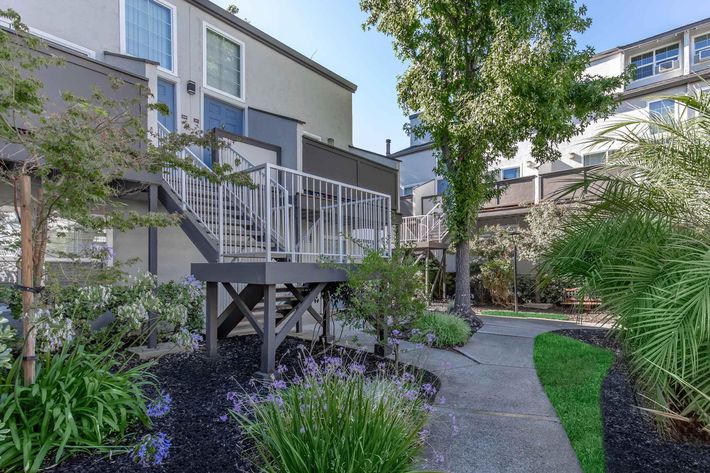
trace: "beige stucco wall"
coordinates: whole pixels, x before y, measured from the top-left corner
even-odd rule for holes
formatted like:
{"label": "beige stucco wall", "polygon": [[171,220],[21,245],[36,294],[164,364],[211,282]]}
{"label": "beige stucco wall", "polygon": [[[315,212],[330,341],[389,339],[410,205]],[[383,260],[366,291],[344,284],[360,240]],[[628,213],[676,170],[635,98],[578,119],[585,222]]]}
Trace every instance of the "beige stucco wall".
{"label": "beige stucco wall", "polygon": [[[205,258],[198,251],[179,226],[158,229],[158,275],[160,280],[164,281],[182,278],[190,273],[190,263],[206,262]],[[116,259],[123,262],[139,257],[139,262],[127,269],[130,274],[148,270],[148,231],[145,227],[125,232],[113,231],[113,245]],[[143,192],[121,200],[125,206],[125,210],[132,210],[140,212],[146,212],[148,207],[147,193]],[[165,212],[164,206],[159,205],[159,211]]]}
{"label": "beige stucco wall", "polygon": [[[305,121],[304,129],[324,138],[334,138],[339,146],[346,147],[352,143],[352,93],[348,90],[280,53],[268,46],[183,0],[171,0],[167,2],[175,6],[177,31],[177,76],[163,71],[158,74],[165,79],[175,82],[178,91],[177,116],[186,115],[188,123],[195,125],[195,119],[202,123],[204,93],[239,107],[253,107]],[[122,0],[0,0],[0,8],[10,7],[19,12],[27,25],[95,51],[97,59],[102,59],[104,51],[121,52],[121,38],[119,14]],[[245,62],[244,101],[235,100],[217,92],[203,90],[203,48],[204,22],[243,42]],[[185,84],[189,79],[197,83],[197,94],[187,95]]]}

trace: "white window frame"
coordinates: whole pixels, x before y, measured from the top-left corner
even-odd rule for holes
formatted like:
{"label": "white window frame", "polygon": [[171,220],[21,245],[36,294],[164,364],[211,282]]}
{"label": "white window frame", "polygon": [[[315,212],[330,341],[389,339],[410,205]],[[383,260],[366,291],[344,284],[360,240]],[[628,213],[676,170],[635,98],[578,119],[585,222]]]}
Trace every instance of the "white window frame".
{"label": "white window frame", "polygon": [[[510,166],[512,167],[501,168],[500,173],[500,180],[503,181],[507,181],[521,178],[522,177],[522,171],[521,166]],[[518,171],[518,176],[514,178],[506,179],[504,177],[504,171],[512,170],[513,169],[519,170]]]}
{"label": "white window frame", "polygon": [[[614,149],[606,149],[608,150],[591,151],[587,153],[582,153],[582,167],[597,166],[605,165],[608,163],[609,155],[618,150]],[[587,157],[593,155],[597,155],[602,153],[604,156],[604,162],[595,164],[587,164],[586,161]]]}
{"label": "white window frame", "polygon": [[[232,36],[207,22],[203,22],[203,36],[202,34],[203,56],[202,64],[203,70],[203,88],[221,96],[242,103],[246,103],[246,85],[245,78],[246,48],[244,42]],[[240,88],[241,96],[236,96],[212,86],[208,85],[207,80],[207,31],[208,29],[215,33],[236,44],[240,47]]]}
{"label": "white window frame", "polygon": [[[672,99],[665,98],[664,99],[660,99],[648,101],[646,107],[649,119],[651,118],[652,111],[651,110],[651,104],[670,100]],[[679,111],[679,107],[677,102],[673,101],[673,117],[678,119]],[[659,130],[655,131],[649,126],[649,133],[656,135],[663,132]]]}
{"label": "white window frame", "polygon": [[[164,0],[150,0],[170,9],[171,13],[171,47],[172,69],[168,69],[160,65],[156,66],[158,70],[171,76],[173,81],[178,76],[177,39],[178,41],[176,24],[177,22],[177,10],[176,6]],[[126,29],[125,0],[120,0],[119,5],[119,19],[120,25],[119,29],[120,43],[120,50],[122,54],[128,55],[126,45]]]}
{"label": "white window frame", "polygon": [[[701,36],[705,36],[706,35],[710,36],[710,31],[706,32],[695,35],[691,38],[691,50],[692,64],[695,65],[706,64],[710,65],[710,57],[703,61],[696,61],[696,55],[697,51],[695,47],[695,39]],[[710,46],[702,49],[710,51]]]}
{"label": "white window frame", "polygon": [[[683,52],[682,46],[680,42],[676,42],[657,47],[651,50],[636,54],[629,58],[629,65],[633,65],[633,59],[646,54],[651,53],[653,54],[652,70],[652,74],[649,76],[634,79],[634,81],[648,80],[648,79],[675,71],[681,68],[681,60]],[[670,47],[673,46],[678,46],[678,56],[675,60],[678,62],[677,66],[669,70],[662,72],[656,72],[657,65],[669,61],[669,59],[665,59],[660,61],[656,61],[656,54],[658,50]]]}

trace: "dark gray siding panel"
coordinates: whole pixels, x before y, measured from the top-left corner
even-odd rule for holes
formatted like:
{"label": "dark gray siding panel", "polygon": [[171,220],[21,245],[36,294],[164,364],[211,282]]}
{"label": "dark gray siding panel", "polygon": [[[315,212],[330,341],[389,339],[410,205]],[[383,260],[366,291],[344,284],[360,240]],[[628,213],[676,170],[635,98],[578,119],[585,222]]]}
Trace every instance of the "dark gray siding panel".
{"label": "dark gray siding panel", "polygon": [[399,210],[399,177],[398,170],[374,163],[362,157],[304,137],[303,142],[303,171],[312,174],[387,194],[391,196],[393,210]]}
{"label": "dark gray siding panel", "polygon": [[279,164],[287,168],[297,169],[297,133],[298,121],[250,108],[247,113],[248,127],[247,133],[249,137],[271,144],[275,145],[281,148],[281,161]]}

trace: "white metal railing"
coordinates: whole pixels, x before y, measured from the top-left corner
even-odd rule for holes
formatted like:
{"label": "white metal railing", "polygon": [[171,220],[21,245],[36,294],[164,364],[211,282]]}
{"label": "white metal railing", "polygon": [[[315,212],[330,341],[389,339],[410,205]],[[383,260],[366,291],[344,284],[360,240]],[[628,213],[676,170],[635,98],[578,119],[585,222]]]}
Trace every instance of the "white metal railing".
{"label": "white metal railing", "polygon": [[[220,162],[227,163],[248,176],[254,185],[241,187],[230,183],[212,183],[208,179],[192,176],[179,169],[166,169],[163,174],[165,181],[181,201],[183,209],[192,212],[218,244],[220,258],[304,261],[318,261],[322,259],[341,261],[362,256],[367,248],[379,249],[389,255],[391,231],[391,198],[387,195],[268,163],[254,166],[228,146],[220,151]],[[196,165],[208,168],[194,152],[186,148],[180,157],[192,159]],[[158,139],[170,132],[163,127],[159,127]]]}
{"label": "white metal railing", "polygon": [[448,233],[448,228],[441,204],[437,203],[430,211],[423,215],[404,217],[400,228],[400,240],[405,243],[409,243],[433,241],[443,242]]}

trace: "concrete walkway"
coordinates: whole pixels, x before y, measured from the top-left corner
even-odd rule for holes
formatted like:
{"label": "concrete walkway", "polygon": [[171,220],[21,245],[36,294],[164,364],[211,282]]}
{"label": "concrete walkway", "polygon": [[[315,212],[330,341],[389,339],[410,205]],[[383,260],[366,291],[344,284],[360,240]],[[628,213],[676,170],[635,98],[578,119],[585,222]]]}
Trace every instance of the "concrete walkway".
{"label": "concrete walkway", "polygon": [[[428,348],[416,349],[413,344],[403,343],[403,360],[434,372],[441,378],[442,384],[429,428],[430,432],[425,458],[427,468],[452,473],[522,472],[567,473],[582,472],[578,461],[564,430],[537,377],[532,358],[534,337],[541,333],[562,328],[574,328],[575,324],[566,322],[495,317],[483,317],[485,326],[465,345],[455,352]],[[357,334],[360,344],[371,346],[372,338],[362,334]],[[352,344],[347,342],[350,333],[345,335],[343,344]]]}

